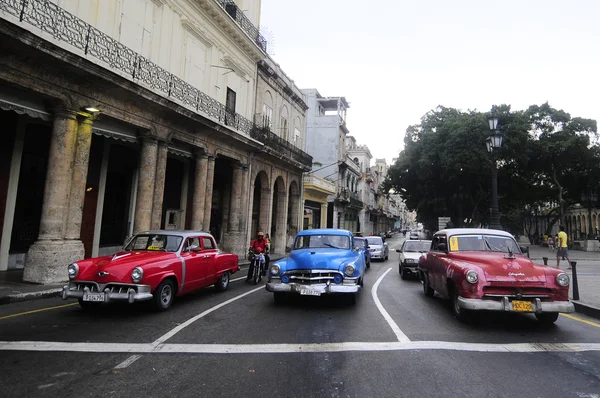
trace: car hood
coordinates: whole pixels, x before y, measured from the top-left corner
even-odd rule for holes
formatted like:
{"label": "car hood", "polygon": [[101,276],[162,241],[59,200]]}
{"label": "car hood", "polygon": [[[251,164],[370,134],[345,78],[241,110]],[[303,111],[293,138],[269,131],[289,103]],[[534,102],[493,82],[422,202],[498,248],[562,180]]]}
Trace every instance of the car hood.
{"label": "car hood", "polygon": [[487,281],[494,282],[546,282],[546,276],[543,267],[535,264],[528,258],[522,255],[517,255],[513,258],[506,258],[506,253],[480,252],[471,252],[469,253],[453,253],[452,258],[457,261],[461,261],[473,264],[480,268],[484,273]]}
{"label": "car hood", "polygon": [[323,248],[314,248],[312,249],[298,249],[291,252],[286,262],[286,270],[309,269],[329,269],[340,270],[347,263],[356,259],[359,253],[350,250]]}
{"label": "car hood", "polygon": [[[94,280],[100,282],[117,282],[124,281],[131,282],[130,274],[134,267],[143,267],[149,264],[155,264],[175,257],[175,253],[165,252],[139,251],[123,251],[112,256],[108,256],[95,259],[96,261],[86,268],[79,279]],[[102,277],[98,276],[98,272],[108,272],[108,275]]]}

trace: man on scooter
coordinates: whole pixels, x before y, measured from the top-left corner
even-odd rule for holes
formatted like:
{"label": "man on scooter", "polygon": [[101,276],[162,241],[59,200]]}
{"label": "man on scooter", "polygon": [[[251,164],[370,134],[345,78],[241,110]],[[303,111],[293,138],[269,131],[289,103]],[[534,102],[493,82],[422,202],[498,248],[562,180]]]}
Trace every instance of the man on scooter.
{"label": "man on scooter", "polygon": [[[257,255],[261,253],[266,254],[268,251],[268,244],[264,237],[264,232],[258,232],[256,239],[253,240],[250,245],[249,251]],[[248,273],[247,280],[250,280],[252,277],[252,265],[251,265]],[[263,270],[259,270],[260,273]]]}

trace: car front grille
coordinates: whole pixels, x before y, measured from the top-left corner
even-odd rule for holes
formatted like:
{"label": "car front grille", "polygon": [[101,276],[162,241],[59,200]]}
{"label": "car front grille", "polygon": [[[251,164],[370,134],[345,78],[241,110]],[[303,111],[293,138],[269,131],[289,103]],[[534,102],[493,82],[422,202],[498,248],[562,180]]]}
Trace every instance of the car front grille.
{"label": "car front grille", "polygon": [[509,285],[505,286],[497,286],[483,286],[484,297],[495,298],[505,297],[514,298],[547,298],[551,296],[554,290],[545,287],[527,286],[513,286]]}
{"label": "car front grille", "polygon": [[107,289],[112,293],[127,293],[129,289],[133,288],[138,293],[138,285],[134,284],[116,283],[99,284],[95,282],[91,281],[76,281],[70,283],[71,288],[72,290],[83,291],[86,287],[89,288],[90,292],[103,292]]}
{"label": "car front grille", "polygon": [[327,283],[327,281],[333,282],[334,277],[337,275],[344,276],[341,272],[336,271],[320,270],[295,270],[284,273],[290,277],[290,282],[306,285]]}

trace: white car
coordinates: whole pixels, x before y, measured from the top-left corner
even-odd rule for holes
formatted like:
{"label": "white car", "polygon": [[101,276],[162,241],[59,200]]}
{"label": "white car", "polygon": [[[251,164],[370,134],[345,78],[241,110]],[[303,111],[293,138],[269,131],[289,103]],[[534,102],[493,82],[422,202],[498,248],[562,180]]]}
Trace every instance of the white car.
{"label": "white car", "polygon": [[371,260],[376,259],[380,259],[384,261],[388,259],[389,255],[389,249],[387,244],[381,237],[377,236],[370,236],[366,237],[371,255]]}
{"label": "white car", "polygon": [[409,274],[418,277],[418,269],[419,259],[427,253],[431,246],[431,240],[405,240],[400,248],[395,251],[399,253],[399,272],[402,279],[407,279]]}

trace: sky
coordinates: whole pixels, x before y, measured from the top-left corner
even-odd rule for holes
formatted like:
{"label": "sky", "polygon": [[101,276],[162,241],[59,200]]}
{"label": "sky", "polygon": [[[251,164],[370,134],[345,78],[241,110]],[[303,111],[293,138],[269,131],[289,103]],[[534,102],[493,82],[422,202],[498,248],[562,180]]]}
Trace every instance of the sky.
{"label": "sky", "polygon": [[515,111],[546,102],[575,116],[600,120],[600,2],[596,0],[352,0],[262,0],[260,29],[269,42],[271,55],[299,88],[317,88],[322,96],[345,96],[350,103],[347,119],[348,128],[359,144],[366,144],[375,158],[385,158],[389,163],[402,150],[405,131],[409,125],[418,124],[422,116],[439,105],[466,110],[489,111],[494,104],[510,104]]}

